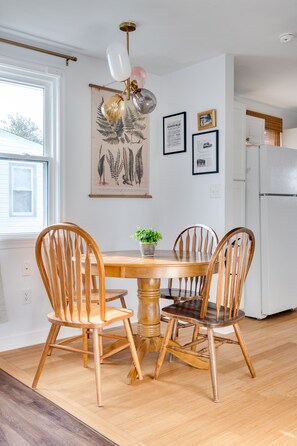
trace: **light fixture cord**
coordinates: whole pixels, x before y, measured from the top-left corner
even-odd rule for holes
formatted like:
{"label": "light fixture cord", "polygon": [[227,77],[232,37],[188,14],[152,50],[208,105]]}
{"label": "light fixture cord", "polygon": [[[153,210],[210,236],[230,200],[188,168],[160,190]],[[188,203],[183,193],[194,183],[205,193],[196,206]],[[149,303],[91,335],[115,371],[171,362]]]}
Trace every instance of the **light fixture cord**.
{"label": "light fixture cord", "polygon": [[[126,81],[126,94],[127,100],[130,100],[130,76]],[[129,56],[129,32],[127,28],[126,35],[126,42],[127,52]]]}
{"label": "light fixture cord", "polygon": [[128,54],[129,56],[129,32],[127,29],[126,34],[126,45]]}

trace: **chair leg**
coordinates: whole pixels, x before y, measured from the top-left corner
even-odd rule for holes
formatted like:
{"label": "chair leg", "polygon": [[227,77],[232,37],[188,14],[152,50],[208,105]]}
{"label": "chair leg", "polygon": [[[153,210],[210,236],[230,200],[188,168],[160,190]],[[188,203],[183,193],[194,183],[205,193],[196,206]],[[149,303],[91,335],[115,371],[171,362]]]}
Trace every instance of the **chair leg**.
{"label": "chair leg", "polygon": [[166,348],[168,344],[170,338],[171,338],[175,322],[175,319],[171,318],[168,323],[167,332],[166,330],[165,336],[163,340],[159,355],[156,366],[154,377],[156,379],[158,379],[162,365],[163,364],[166,353]]}
{"label": "chair leg", "polygon": [[[178,321],[177,319],[174,319],[174,323],[171,335],[171,339],[174,341],[175,341],[179,334]],[[173,360],[173,354],[171,353],[169,353],[169,357],[168,358],[169,362],[172,362]]]}
{"label": "chair leg", "polygon": [[234,324],[233,327],[241,349],[246,362],[252,377],[253,378],[257,377],[256,376],[255,370],[253,366],[249,355],[247,349],[246,345],[242,337],[241,332],[239,328],[238,324]]}
{"label": "chair leg", "polygon": [[36,388],[41,374],[50,348],[50,345],[55,338],[56,332],[57,332],[55,323],[54,325],[53,323],[50,328],[48,336],[43,350],[37,370],[32,384],[32,388],[34,389]]}
{"label": "chair leg", "polygon": [[131,329],[131,325],[129,323],[129,319],[124,319],[123,321],[127,337],[130,345],[130,349],[134,365],[137,372],[138,378],[140,380],[144,379],[143,378],[139,360],[137,353],[137,352],[134,341],[133,334]]}
{"label": "chair leg", "polygon": [[[83,350],[87,351],[88,349],[88,330],[86,329],[82,329],[83,346]],[[85,353],[83,356],[83,364],[86,369],[88,366],[88,353]]]}
{"label": "chair leg", "polygon": [[[55,331],[53,335],[53,338],[51,342],[53,345],[56,341],[61,327],[60,325],[55,325]],[[52,350],[53,350],[50,346],[48,352],[47,356],[51,356]]]}
{"label": "chair leg", "polygon": [[[196,341],[199,335],[199,331],[200,327],[198,324],[194,326],[194,328],[192,338],[192,342]],[[191,348],[192,351],[195,351],[197,346],[195,345],[194,344]]]}
{"label": "chair leg", "polygon": [[179,322],[176,318],[174,325],[171,338],[172,340],[176,340],[177,337],[178,339],[179,333],[179,327],[178,322]]}
{"label": "chair leg", "polygon": [[93,344],[94,360],[95,376],[96,388],[97,402],[97,406],[101,407],[102,406],[102,402],[101,381],[101,374],[100,357],[98,331],[98,329],[94,328],[93,331]]}
{"label": "chair leg", "polygon": [[102,353],[103,355],[103,339],[102,335],[103,333],[103,329],[101,328],[98,329],[99,337],[99,346],[100,360],[100,364],[103,364]]}
{"label": "chair leg", "polygon": [[211,328],[207,328],[208,342],[209,349],[210,367],[211,377],[212,381],[213,395],[214,402],[219,402],[218,395],[218,385],[217,381],[216,362],[215,351],[214,338],[213,329]]}
{"label": "chair leg", "polygon": [[[171,337],[172,340],[176,340],[179,336],[179,323],[178,319],[175,319],[175,321]],[[173,300],[173,304],[177,304],[181,302],[178,298],[177,300]],[[173,355],[170,354],[169,359],[171,362]]]}
{"label": "chair leg", "polygon": [[[124,296],[120,296],[120,299],[122,308],[127,308]],[[132,334],[133,334],[132,323],[131,325],[130,317],[128,320],[128,324],[129,323]]]}

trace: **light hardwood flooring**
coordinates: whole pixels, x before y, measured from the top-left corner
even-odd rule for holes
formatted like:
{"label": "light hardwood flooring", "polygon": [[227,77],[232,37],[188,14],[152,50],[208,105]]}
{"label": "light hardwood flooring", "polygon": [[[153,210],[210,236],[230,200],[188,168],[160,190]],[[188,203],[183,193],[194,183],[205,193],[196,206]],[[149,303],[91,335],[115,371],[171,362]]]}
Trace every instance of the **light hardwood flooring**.
{"label": "light hardwood flooring", "polygon": [[[218,446],[259,445],[264,446],[297,445],[297,311],[291,311],[262,320],[244,319],[240,325],[257,374],[256,378],[252,380],[238,346],[224,345],[217,350],[217,357],[220,403],[213,403],[211,383],[209,371],[194,369],[176,360],[169,363],[166,359],[158,382],[152,379],[157,354],[153,353],[146,356],[143,365],[144,380],[131,385],[125,385],[125,377],[130,365],[130,357],[127,351],[118,354],[103,365],[103,408],[96,407],[94,372],[92,358],[88,369],[83,369],[81,355],[55,350],[47,361],[38,386],[38,391],[121,446]],[[26,384],[31,385],[42,347],[41,345],[0,353],[0,367]],[[188,328],[183,330],[183,337],[190,333]]]}

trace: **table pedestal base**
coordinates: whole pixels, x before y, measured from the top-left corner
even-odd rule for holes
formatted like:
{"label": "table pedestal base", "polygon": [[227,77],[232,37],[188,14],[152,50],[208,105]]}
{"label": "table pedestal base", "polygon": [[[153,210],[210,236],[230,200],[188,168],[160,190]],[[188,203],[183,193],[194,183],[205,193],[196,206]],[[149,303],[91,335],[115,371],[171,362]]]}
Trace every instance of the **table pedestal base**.
{"label": "table pedestal base", "polygon": [[[136,340],[136,346],[140,364],[141,364],[146,353],[159,352],[162,344],[163,338],[160,332],[160,309],[159,305],[160,293],[160,279],[138,279],[138,297],[139,301],[138,310],[138,322]],[[199,358],[184,359],[186,355],[182,355],[181,359],[187,362],[191,365],[198,368],[204,369],[208,368],[208,363]],[[133,363],[126,379],[126,383],[130,384],[137,379],[137,373]],[[177,356],[177,353],[171,352]]]}
{"label": "table pedestal base", "polygon": [[[161,336],[160,337],[148,338],[139,338],[137,335],[136,342],[137,348],[137,352],[140,364],[141,365],[144,357],[146,353],[157,352],[161,351],[160,350],[161,346],[163,340]],[[137,373],[134,365],[133,363],[128,374],[126,378],[126,383],[128,384],[132,384],[137,378]]]}
{"label": "table pedestal base", "polygon": [[[159,352],[162,342],[162,338],[160,332],[160,309],[159,305],[160,293],[160,279],[148,279],[137,279],[138,289],[138,321],[136,341],[136,346],[140,364],[141,364],[146,353],[155,352]],[[127,384],[130,384],[138,377],[133,363],[126,379]]]}

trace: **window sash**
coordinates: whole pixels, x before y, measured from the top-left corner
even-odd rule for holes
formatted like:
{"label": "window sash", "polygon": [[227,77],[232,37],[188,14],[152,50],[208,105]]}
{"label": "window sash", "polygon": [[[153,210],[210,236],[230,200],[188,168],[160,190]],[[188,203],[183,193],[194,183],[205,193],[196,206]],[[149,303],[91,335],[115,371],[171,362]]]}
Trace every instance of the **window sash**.
{"label": "window sash", "polygon": [[[0,160],[35,162],[43,162],[45,174],[43,178],[44,184],[44,202],[46,206],[44,213],[45,218],[44,225],[53,223],[60,220],[61,203],[60,184],[60,152],[59,148],[60,142],[60,127],[59,123],[60,115],[60,90],[61,74],[57,69],[53,72],[46,67],[43,69],[37,68],[23,67],[17,62],[13,65],[9,65],[5,59],[0,57],[0,81],[13,83],[14,82],[33,87],[42,87],[44,94],[44,125],[43,140],[44,156],[35,155],[17,154],[6,153],[0,149]],[[14,233],[7,234],[0,229],[0,241],[5,239],[10,241],[35,236],[39,231],[32,230],[31,233],[17,231]]]}

